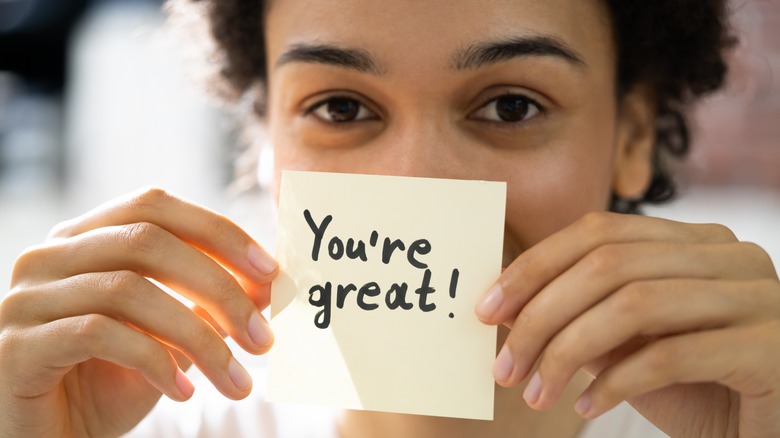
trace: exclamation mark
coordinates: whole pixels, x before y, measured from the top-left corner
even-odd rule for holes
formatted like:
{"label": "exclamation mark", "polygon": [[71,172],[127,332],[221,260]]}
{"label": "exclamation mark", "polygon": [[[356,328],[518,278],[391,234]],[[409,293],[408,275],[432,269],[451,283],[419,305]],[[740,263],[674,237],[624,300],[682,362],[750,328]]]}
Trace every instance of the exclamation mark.
{"label": "exclamation mark", "polygon": [[[456,295],[457,283],[458,283],[459,273],[458,269],[453,269],[451,277],[450,285],[449,290],[449,294],[452,299],[455,299]],[[454,313],[450,312],[449,315],[450,318],[454,318]]]}

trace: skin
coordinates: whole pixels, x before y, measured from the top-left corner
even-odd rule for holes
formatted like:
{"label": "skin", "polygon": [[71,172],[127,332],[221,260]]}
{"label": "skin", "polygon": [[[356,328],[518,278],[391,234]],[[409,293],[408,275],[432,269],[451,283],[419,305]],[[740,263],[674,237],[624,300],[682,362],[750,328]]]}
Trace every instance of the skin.
{"label": "skin", "polygon": [[[499,384],[494,423],[364,412],[347,412],[338,426],[344,436],[507,436],[525,434],[573,436],[581,425],[571,405],[585,418],[594,418],[624,399],[671,436],[777,436],[780,432],[780,284],[770,259],[758,246],[740,242],[723,226],[683,224],[659,219],[604,213],[612,191],[629,198],[641,194],[649,180],[653,127],[652,90],[639,84],[619,99],[615,94],[615,53],[607,11],[598,0],[511,1],[477,2],[457,1],[278,0],[269,3],[266,18],[269,85],[268,115],[263,122],[275,151],[275,193],[281,169],[291,169],[507,181],[508,191],[503,273],[474,311],[484,323],[505,326],[493,374]],[[244,398],[252,385],[219,336],[228,334],[250,353],[262,354],[272,346],[272,334],[257,310],[268,306],[269,284],[278,271],[274,260],[230,220],[157,189],[146,189],[109,203],[56,227],[48,241],[23,253],[14,267],[12,289],[0,306],[0,435],[114,435],[128,430],[145,416],[162,393],[176,400],[188,400],[194,388],[180,371],[193,363],[230,399]],[[531,39],[564,50],[570,57],[543,44],[546,53],[505,56],[489,62],[465,62],[476,45]],[[359,62],[323,62],[322,48],[357,51]],[[144,278],[163,281],[195,303],[190,310]],[[495,108],[509,100],[520,105],[513,122],[502,120]],[[598,378],[582,380],[581,368]]]}

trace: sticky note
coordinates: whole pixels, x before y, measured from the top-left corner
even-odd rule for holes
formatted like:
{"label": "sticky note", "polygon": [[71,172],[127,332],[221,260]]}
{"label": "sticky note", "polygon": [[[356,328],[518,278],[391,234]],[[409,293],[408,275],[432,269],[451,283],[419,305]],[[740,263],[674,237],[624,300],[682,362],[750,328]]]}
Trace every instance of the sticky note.
{"label": "sticky note", "polygon": [[491,374],[496,348],[496,328],[482,324],[473,313],[476,303],[501,273],[506,183],[496,182],[286,171],[281,179],[276,248],[280,271],[271,288],[271,322],[276,342],[269,355],[267,397],[269,401],[324,405],[332,407],[477,419],[493,419],[494,381]]}

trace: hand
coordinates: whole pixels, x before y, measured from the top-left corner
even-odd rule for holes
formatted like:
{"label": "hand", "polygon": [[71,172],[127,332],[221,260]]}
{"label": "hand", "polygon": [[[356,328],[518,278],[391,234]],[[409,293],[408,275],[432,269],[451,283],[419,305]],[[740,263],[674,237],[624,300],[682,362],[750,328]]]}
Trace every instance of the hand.
{"label": "hand", "polygon": [[477,314],[485,324],[506,324],[512,329],[494,365],[494,377],[501,386],[515,386],[529,374],[538,359],[538,365],[523,395],[530,407],[544,410],[554,403],[575,372],[582,367],[596,377],[574,406],[584,418],[595,418],[626,399],[647,418],[671,436],[734,436],[747,437],[780,436],[780,283],[771,260],[763,250],[754,244],[738,242],[732,232],[720,225],[692,225],[654,218],[594,212],[523,253],[508,267],[477,308]]}
{"label": "hand", "polygon": [[[251,391],[251,378],[233,356],[219,333],[229,334],[243,349],[258,355],[270,349],[273,338],[269,326],[258,311],[269,304],[269,284],[278,271],[275,261],[234,223],[220,215],[174,197],[159,189],[147,189],[103,206],[56,227],[45,244],[31,248],[18,258],[12,276],[12,289],[0,305],[0,436],[95,436],[118,435],[129,430],[148,413],[162,393],[175,400],[187,400],[195,390],[183,372],[192,361],[226,397],[241,399]],[[195,304],[191,309],[159,288],[150,278],[173,288]]]}

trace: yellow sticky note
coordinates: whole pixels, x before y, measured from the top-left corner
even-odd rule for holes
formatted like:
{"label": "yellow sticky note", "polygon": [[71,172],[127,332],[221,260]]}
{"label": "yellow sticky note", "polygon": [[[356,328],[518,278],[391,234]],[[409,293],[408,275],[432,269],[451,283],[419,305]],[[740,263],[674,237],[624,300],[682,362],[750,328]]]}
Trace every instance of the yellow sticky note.
{"label": "yellow sticky note", "polygon": [[493,419],[494,382],[492,372],[496,343],[496,328],[480,323],[473,311],[477,301],[501,274],[506,184],[495,182],[286,171],[282,175],[276,248],[281,271],[271,288],[271,322],[276,342],[269,355],[267,397],[270,401],[315,404],[344,408],[478,419]]}

